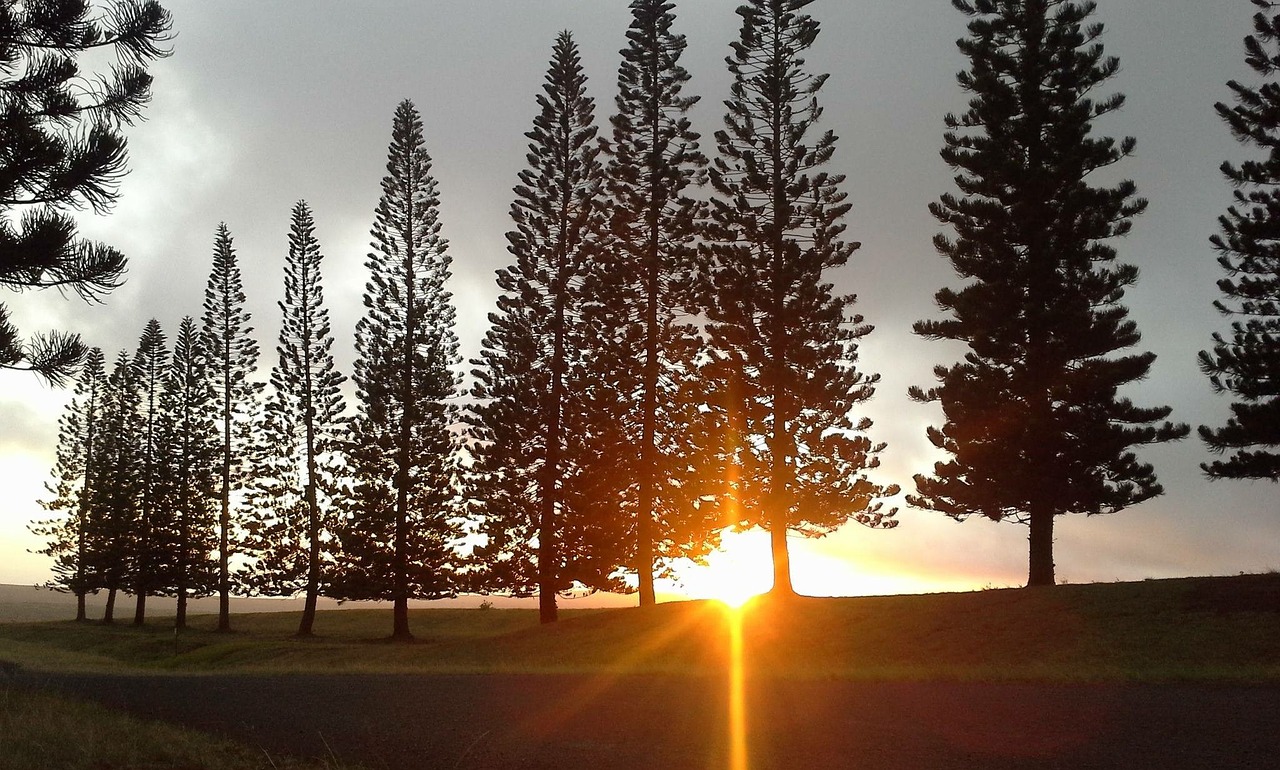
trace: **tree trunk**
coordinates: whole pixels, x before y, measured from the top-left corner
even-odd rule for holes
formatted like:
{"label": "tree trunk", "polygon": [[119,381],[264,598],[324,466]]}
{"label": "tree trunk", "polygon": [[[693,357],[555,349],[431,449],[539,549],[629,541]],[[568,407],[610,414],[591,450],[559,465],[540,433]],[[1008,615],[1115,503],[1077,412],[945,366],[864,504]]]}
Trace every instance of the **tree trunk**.
{"label": "tree trunk", "polygon": [[393,625],[392,640],[412,641],[408,618],[408,567],[407,544],[408,529],[406,520],[407,512],[407,486],[408,482],[407,449],[401,451],[402,457],[398,477],[395,530],[393,592]]}
{"label": "tree trunk", "polygon": [[[314,480],[315,469],[314,452],[309,447],[308,454],[308,466],[312,481],[307,486],[306,493],[309,511],[309,549],[308,576],[304,607],[297,634],[300,638],[313,636],[313,628],[317,607],[318,591],[320,575],[319,564],[320,543],[319,538],[319,518]],[[312,443],[312,427],[308,425],[308,444]]]}
{"label": "tree trunk", "polygon": [[144,625],[145,621],[145,613],[147,592],[145,588],[139,587],[138,594],[136,598],[135,609],[135,613],[133,621],[133,625],[138,626]]}
{"label": "tree trunk", "polygon": [[230,423],[229,416],[226,425],[226,435],[221,502],[219,545],[219,617],[217,631],[226,632],[230,630],[229,613],[229,540],[230,518],[229,498],[230,490]]}
{"label": "tree trunk", "polygon": [[1031,511],[1029,525],[1029,569],[1028,586],[1051,586],[1055,584],[1055,571],[1053,555],[1053,538],[1054,516],[1052,511]]}
{"label": "tree trunk", "polygon": [[[395,526],[393,593],[393,640],[412,641],[408,620],[408,506],[413,424],[415,396],[414,391],[415,377],[414,362],[417,330],[415,261],[416,241],[412,226],[415,218],[414,201],[410,195],[406,201],[406,230],[401,233],[406,249],[403,262],[405,293],[405,325],[401,365],[402,373],[400,388],[401,407],[397,454]],[[412,159],[407,157],[405,165],[411,165]]]}
{"label": "tree trunk", "polygon": [[87,620],[86,607],[86,594],[84,590],[80,590],[75,593],[77,600],[77,607],[76,622],[83,622]]}
{"label": "tree trunk", "polygon": [[117,592],[117,588],[109,588],[108,595],[106,603],[102,623],[109,625],[114,623],[114,609]]}
{"label": "tree trunk", "polygon": [[795,594],[791,576],[789,552],[787,537],[787,526],[783,523],[779,523],[776,518],[770,529],[771,547],[774,582],[771,594],[782,596],[791,596]]}
{"label": "tree trunk", "polygon": [[[558,478],[561,443],[561,417],[564,388],[563,382],[565,349],[564,335],[565,317],[564,302],[565,282],[557,280],[555,303],[554,337],[551,366],[552,376],[548,425],[541,494],[538,567],[539,583],[539,615],[542,625],[558,621],[557,592],[557,559],[555,514],[557,502]],[[565,259],[562,244],[558,268],[563,272]]]}
{"label": "tree trunk", "polygon": [[182,630],[186,628],[187,624],[186,617],[187,617],[188,601],[187,592],[185,587],[179,590],[177,601],[177,606],[175,622],[175,630]]}
{"label": "tree trunk", "polygon": [[[313,453],[309,450],[309,466],[312,480],[307,487],[307,495],[309,510],[309,552],[308,577],[304,607],[297,634],[300,638],[313,636],[313,629],[316,612],[320,574],[319,563],[320,544],[319,539],[319,519],[314,481],[315,466]],[[308,431],[308,442],[312,442],[310,425]],[[407,631],[407,610],[405,624]]]}

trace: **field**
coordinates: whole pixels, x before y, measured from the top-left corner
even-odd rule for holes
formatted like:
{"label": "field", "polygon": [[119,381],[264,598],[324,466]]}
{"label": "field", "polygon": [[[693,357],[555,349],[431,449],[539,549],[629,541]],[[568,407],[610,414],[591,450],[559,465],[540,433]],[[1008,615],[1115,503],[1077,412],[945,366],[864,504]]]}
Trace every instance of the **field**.
{"label": "field", "polygon": [[[976,767],[1063,767],[1117,761],[1122,752],[1155,751],[1167,767],[1248,767],[1247,757],[1272,757],[1273,713],[1280,678],[1280,574],[982,591],[964,594],[828,599],[757,599],[738,612],[712,602],[682,602],[645,609],[567,611],[558,625],[540,627],[533,609],[421,609],[411,612],[414,644],[389,644],[390,609],[322,611],[315,639],[293,639],[296,612],[236,614],[232,634],[217,634],[208,615],[180,635],[161,617],[142,628],[71,622],[0,623],[0,660],[18,664],[17,687],[0,685],[0,757],[0,768],[279,768],[430,767],[551,766],[568,756],[580,757],[574,766],[646,767],[659,750],[673,768],[693,764],[706,750],[729,751],[722,744],[704,745],[725,719],[724,686],[735,679],[758,723],[754,767],[786,767],[797,748],[838,762],[854,741],[895,759],[882,767]],[[205,736],[157,737],[160,726],[76,702],[79,696],[236,738],[240,743],[207,743]],[[343,727],[381,711],[412,713],[418,728],[395,734]],[[933,728],[951,723],[968,747],[961,753],[913,724],[923,718]],[[815,727],[865,708],[863,736]],[[568,711],[596,737],[587,742],[563,735],[561,720]],[[1081,737],[1076,723],[1100,704],[1112,714]],[[188,759],[148,756],[142,748],[172,745],[191,747]],[[1056,753],[1039,765],[1016,753],[1046,747]],[[31,689],[42,682],[75,696],[68,702]],[[57,737],[95,735],[90,750]],[[655,740],[653,722],[666,723],[675,709],[685,709]],[[949,702],[972,707],[943,716],[936,704]],[[1044,731],[1067,743],[1025,741]],[[243,703],[242,692],[258,692],[264,703]],[[626,720],[613,717],[618,702],[628,703]],[[62,753],[49,762],[37,762],[51,746]],[[424,745],[440,759],[421,765]],[[288,755],[311,757],[310,764],[289,764]],[[230,728],[216,712],[237,714]],[[397,712],[398,698],[417,706]]]}
{"label": "field", "polygon": [[540,628],[534,610],[420,609],[410,613],[416,644],[388,644],[380,638],[390,630],[389,609],[320,612],[315,640],[293,639],[298,615],[290,612],[237,614],[233,634],[215,634],[212,617],[200,616],[179,636],[163,617],[142,628],[61,622],[0,624],[0,657],[32,670],[233,673],[562,673],[713,674],[725,670],[732,628],[739,623],[747,671],[756,676],[874,680],[1065,681],[1280,680],[1280,574],[995,590],[961,594],[848,598],[757,599],[737,614],[714,602],[671,603],[648,609],[567,611],[559,624]]}

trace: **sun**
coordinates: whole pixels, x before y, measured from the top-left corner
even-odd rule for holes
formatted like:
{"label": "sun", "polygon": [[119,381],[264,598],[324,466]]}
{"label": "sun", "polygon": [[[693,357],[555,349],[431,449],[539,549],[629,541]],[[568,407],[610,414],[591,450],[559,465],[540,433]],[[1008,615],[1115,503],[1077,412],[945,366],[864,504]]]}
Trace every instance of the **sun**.
{"label": "sun", "polygon": [[768,534],[758,530],[739,533],[726,530],[722,536],[720,549],[708,556],[706,565],[693,566],[682,572],[681,577],[686,592],[692,598],[717,600],[732,608],[739,608],[754,597],[767,592],[772,586],[772,562]]}

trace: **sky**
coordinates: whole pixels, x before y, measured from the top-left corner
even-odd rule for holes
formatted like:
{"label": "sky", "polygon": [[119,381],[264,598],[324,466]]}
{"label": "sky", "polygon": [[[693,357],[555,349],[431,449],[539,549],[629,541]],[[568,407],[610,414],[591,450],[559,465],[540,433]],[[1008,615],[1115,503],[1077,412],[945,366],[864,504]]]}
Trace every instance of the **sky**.
{"label": "sky", "polygon": [[[463,356],[475,356],[497,293],[493,271],[508,264],[509,206],[554,38],[568,28],[580,46],[599,123],[606,126],[630,13],[624,0],[487,0],[260,2],[256,0],[167,0],[177,34],[171,57],[154,65],[155,95],[142,123],[128,131],[131,171],[109,216],[80,215],[82,233],[120,248],[131,260],[126,284],[97,307],[51,293],[4,296],[21,329],[73,329],[108,355],[134,347],[146,321],[155,316],[171,337],[183,315],[199,316],[216,226],[225,221],[234,237],[266,372],[273,362],[290,209],[301,198],[314,209],[339,365],[349,373],[373,220],[395,105],[407,97],[419,107],[440,190],[443,233],[449,240]],[[847,175],[848,237],[863,244],[848,266],[831,276],[838,290],[859,295],[857,309],[876,329],[862,344],[860,366],[883,377],[876,398],[865,407],[874,439],[888,442],[875,478],[913,490],[912,478],[940,459],[924,432],[942,419],[939,407],[908,400],[907,387],[932,384],[932,367],[958,359],[961,348],[913,336],[912,322],[937,315],[933,294],[960,281],[930,244],[939,227],[926,207],[955,186],[939,154],[944,114],[965,109],[954,75],[967,65],[954,43],[965,31],[965,18],[945,0],[818,0],[808,8],[823,30],[806,58],[812,71],[832,74],[821,94],[825,126],[840,137],[829,170]],[[1220,426],[1228,415],[1229,398],[1213,394],[1195,358],[1227,324],[1212,308],[1220,272],[1208,240],[1231,196],[1217,166],[1251,156],[1229,136],[1212,109],[1230,79],[1250,80],[1240,45],[1255,7],[1246,0],[1100,0],[1096,19],[1107,26],[1101,42],[1122,64],[1109,89],[1127,95],[1125,109],[1097,123],[1099,134],[1137,137],[1137,152],[1102,180],[1134,179],[1151,206],[1116,247],[1142,274],[1125,301],[1157,360],[1147,379],[1124,389],[1139,405],[1170,405],[1175,421]],[[1139,453],[1154,466],[1167,494],[1112,516],[1059,518],[1055,558],[1060,582],[1089,582],[1262,571],[1280,568],[1280,523],[1271,482],[1207,481],[1198,467],[1209,455],[1193,438]],[[818,541],[791,541],[796,588],[811,594],[902,593],[1021,585],[1026,577],[1026,527],[972,519],[964,523],[908,507],[900,494],[897,529],[874,532],[854,524]],[[0,583],[31,584],[49,579],[49,564],[26,525],[38,517],[68,394],[21,373],[0,373]],[[738,33],[737,0],[677,0],[677,31],[688,36],[686,93],[703,97],[691,116],[711,156],[730,80],[723,61]],[[763,537],[731,538],[732,551],[714,561],[756,575],[767,556]],[[667,592],[709,591],[707,573],[687,568]]]}

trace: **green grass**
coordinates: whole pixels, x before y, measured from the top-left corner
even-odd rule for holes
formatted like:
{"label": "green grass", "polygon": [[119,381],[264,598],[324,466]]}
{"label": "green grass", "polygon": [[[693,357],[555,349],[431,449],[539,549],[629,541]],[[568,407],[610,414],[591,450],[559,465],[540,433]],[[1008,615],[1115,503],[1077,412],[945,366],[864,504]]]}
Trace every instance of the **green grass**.
{"label": "green grass", "polygon": [[[959,594],[833,599],[757,600],[740,615],[748,673],[767,676],[921,680],[934,679],[1089,681],[1192,679],[1280,681],[1280,574],[997,590]],[[144,628],[68,623],[0,624],[0,657],[37,670],[120,670],[203,673],[236,672],[582,672],[715,674],[729,666],[729,632],[734,616],[714,602],[685,602],[644,609],[570,611],[554,626],[539,627],[535,610],[425,609],[410,613],[416,644],[392,644],[381,640],[390,627],[390,610],[323,611],[316,621],[317,639],[295,640],[296,613],[236,615],[231,635],[213,632],[213,618],[200,617],[178,638],[162,619]]]}
{"label": "green grass", "polygon": [[351,766],[325,760],[305,761],[269,754],[257,749],[159,723],[145,722],[93,705],[0,685],[0,770],[157,770],[163,769],[202,770],[355,770]]}

